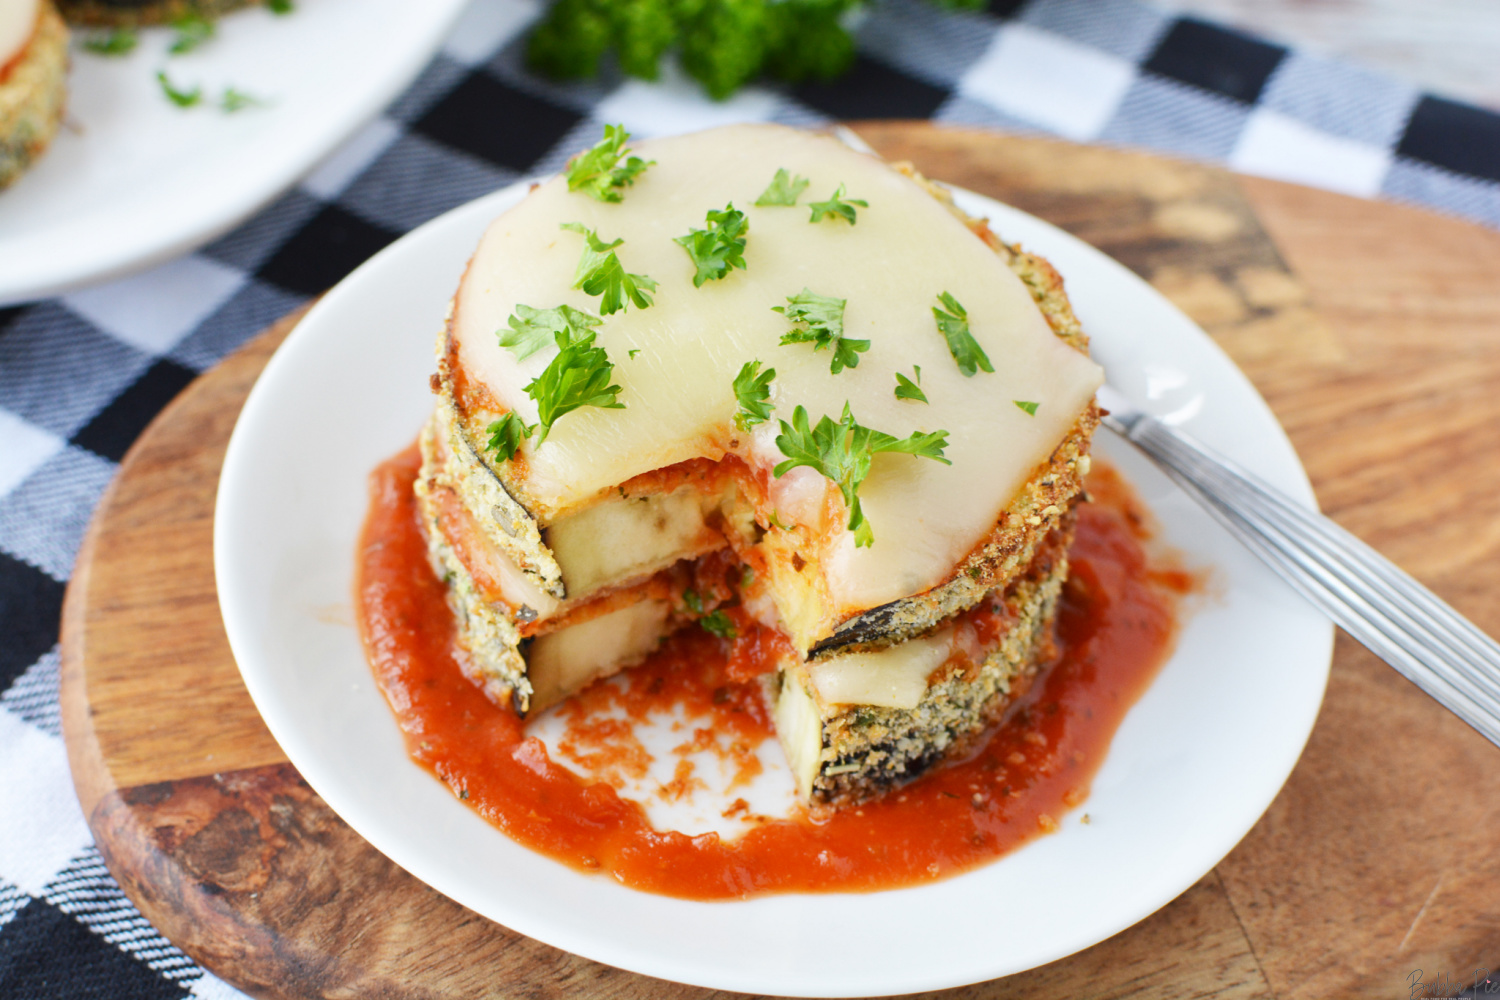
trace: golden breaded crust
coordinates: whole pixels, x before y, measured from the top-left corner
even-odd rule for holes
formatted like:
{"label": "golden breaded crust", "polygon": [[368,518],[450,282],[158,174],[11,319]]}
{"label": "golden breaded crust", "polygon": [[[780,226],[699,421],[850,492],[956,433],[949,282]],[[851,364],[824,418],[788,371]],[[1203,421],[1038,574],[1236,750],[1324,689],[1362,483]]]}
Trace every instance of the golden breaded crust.
{"label": "golden breaded crust", "polygon": [[468,570],[445,537],[433,490],[449,488],[442,465],[437,457],[436,436],[441,433],[436,415],[425,424],[419,440],[424,463],[413,486],[421,525],[434,571],[447,585],[447,599],[458,625],[458,645],[466,655],[459,660],[466,676],[479,685],[495,704],[513,707],[522,717],[527,713],[532,692],[525,661],[520,652],[522,638],[508,611],[485,600]]}
{"label": "golden breaded crust", "polygon": [[[1058,599],[1070,568],[1066,554],[1076,526],[1076,517],[1066,517],[1025,574],[1008,586],[1002,598],[1015,623],[977,669],[935,679],[915,709],[900,709],[867,705],[837,706],[823,717],[822,749],[811,797],[814,804],[842,807],[873,799],[917,777],[940,760],[970,748],[990,724],[997,722],[1042,666],[1055,657],[1054,625]],[[785,674],[782,683],[806,683],[797,667]]]}
{"label": "golden breaded crust", "polygon": [[51,0],[40,0],[36,28],[30,40],[0,77],[0,188],[4,188],[17,179],[50,144],[62,120],[66,98],[66,75],[68,67],[68,31]]}

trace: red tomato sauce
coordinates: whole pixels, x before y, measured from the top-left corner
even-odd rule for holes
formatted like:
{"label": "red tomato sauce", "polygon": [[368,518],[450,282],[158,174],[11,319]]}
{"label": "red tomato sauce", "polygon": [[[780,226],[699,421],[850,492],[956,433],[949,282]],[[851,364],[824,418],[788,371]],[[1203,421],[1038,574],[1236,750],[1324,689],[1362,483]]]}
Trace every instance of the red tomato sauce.
{"label": "red tomato sauce", "polygon": [[[414,447],[379,467],[372,477],[372,502],[358,557],[357,603],[362,634],[374,672],[404,734],[410,754],[496,827],[523,845],[581,870],[604,873],[633,888],[690,899],[742,898],[773,892],[879,890],[939,879],[991,861],[1056,828],[1062,815],[1082,803],[1126,709],[1142,694],[1173,645],[1178,598],[1195,585],[1191,574],[1152,565],[1144,545],[1149,519],[1124,483],[1107,471],[1090,478],[1095,502],[1082,505],[1072,568],[1056,623],[1060,656],[973,754],[939,767],[882,800],[825,817],[764,818],[737,840],[652,829],[642,805],[622,797],[608,779],[586,780],[555,761],[515,714],[492,703],[462,674],[453,648],[454,624],[442,584],[430,570],[411,489],[421,461]],[[560,752],[607,775],[642,769],[624,722],[592,715],[607,703],[635,719],[655,705],[675,704],[708,723],[692,731],[677,752],[685,756],[664,796],[691,794],[695,781],[685,754],[712,747],[742,768],[730,783],[751,779],[759,767],[753,748],[774,733],[756,673],[776,639],[745,628],[736,644],[692,628],[676,634],[649,662],[628,672],[622,685],[596,685],[561,710],[571,714]],[[745,810],[739,799],[725,815]]]}

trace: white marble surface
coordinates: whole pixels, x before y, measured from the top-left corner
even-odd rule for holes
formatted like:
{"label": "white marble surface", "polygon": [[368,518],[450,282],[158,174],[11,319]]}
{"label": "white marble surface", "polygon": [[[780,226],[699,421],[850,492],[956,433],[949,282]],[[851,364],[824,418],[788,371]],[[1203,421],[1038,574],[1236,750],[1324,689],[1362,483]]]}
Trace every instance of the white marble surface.
{"label": "white marble surface", "polygon": [[1402,78],[1427,91],[1500,110],[1500,0],[1167,0],[1162,6],[1247,29],[1274,40],[1340,58]]}

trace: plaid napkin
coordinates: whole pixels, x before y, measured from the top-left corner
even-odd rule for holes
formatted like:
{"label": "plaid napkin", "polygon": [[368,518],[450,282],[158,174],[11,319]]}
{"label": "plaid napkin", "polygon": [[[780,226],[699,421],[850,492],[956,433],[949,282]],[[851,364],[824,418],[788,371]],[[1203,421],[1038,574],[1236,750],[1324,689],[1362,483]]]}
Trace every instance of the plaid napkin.
{"label": "plaid napkin", "polygon": [[1405,200],[1500,229],[1500,115],[1422,93],[1391,79],[1127,0],[993,0],[985,13],[945,13],[919,0],[885,0],[858,28],[860,56],[850,76],[830,84],[746,89],[725,103],[713,104],[674,71],[654,85],[609,75],[590,83],[556,86],[524,72],[522,37],[540,9],[528,0],[479,0],[412,88],[301,183],[239,229],[206,248],[136,277],[0,312],[0,997],[239,997],[158,935],[123,896],[102,864],[74,798],[59,731],[57,630],[63,593],[87,519],[129,445],[161,407],[193,379],[270,322],[331,285],[381,247],[442,212],[521,177],[556,170],[571,153],[596,141],[604,122],[622,122],[636,135],[671,134],[744,119],[814,125],[838,118],[918,118],[1140,147],[1357,195]]}

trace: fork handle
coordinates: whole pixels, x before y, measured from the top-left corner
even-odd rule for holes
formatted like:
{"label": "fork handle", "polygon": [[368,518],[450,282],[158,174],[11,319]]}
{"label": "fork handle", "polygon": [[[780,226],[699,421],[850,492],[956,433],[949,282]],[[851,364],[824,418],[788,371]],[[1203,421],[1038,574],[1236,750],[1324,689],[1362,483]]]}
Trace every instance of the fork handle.
{"label": "fork handle", "polygon": [[1500,645],[1410,576],[1329,519],[1294,502],[1235,463],[1145,413],[1133,412],[1106,416],[1104,423],[1133,443],[1283,579],[1361,643],[1493,743],[1500,745]]}

